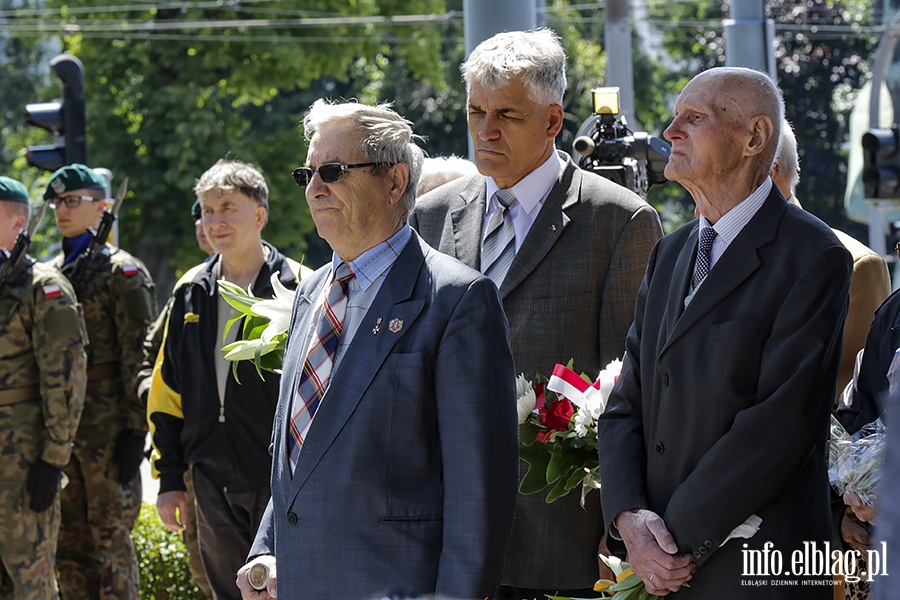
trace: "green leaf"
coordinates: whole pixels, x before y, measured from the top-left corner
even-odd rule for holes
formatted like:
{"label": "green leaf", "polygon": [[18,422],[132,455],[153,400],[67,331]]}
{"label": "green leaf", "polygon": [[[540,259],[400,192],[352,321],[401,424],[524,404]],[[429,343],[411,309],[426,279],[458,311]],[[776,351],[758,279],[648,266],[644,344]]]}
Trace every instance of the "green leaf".
{"label": "green leaf", "polygon": [[220,294],[231,306],[245,315],[252,315],[252,306],[261,299],[249,295],[246,291],[231,282],[219,279],[218,283]]}
{"label": "green leaf", "polygon": [[519,487],[519,491],[523,494],[531,494],[536,493],[546,488],[549,483],[546,478],[547,466],[550,460],[550,454],[545,444],[541,442],[533,442],[532,444],[520,446],[520,457],[529,464],[529,468],[522,480]]}
{"label": "green leaf", "polygon": [[580,461],[574,460],[571,454],[567,452],[565,453],[561,452],[552,454],[548,465],[546,477],[549,484],[557,481],[569,472],[574,467],[580,468]]}

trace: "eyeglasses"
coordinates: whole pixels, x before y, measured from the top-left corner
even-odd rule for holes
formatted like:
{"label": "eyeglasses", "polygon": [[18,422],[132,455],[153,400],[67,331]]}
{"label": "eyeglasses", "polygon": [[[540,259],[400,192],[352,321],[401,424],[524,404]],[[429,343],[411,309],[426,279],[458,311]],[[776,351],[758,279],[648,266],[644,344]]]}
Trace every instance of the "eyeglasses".
{"label": "eyeglasses", "polygon": [[59,206],[64,205],[71,210],[79,207],[82,201],[87,201],[96,202],[100,200],[88,195],[70,195],[66,196],[59,196],[49,203],[49,207],[55,211]]}
{"label": "eyeglasses", "polygon": [[367,167],[390,167],[395,165],[387,163],[368,162],[368,163],[349,164],[345,165],[338,163],[330,163],[322,164],[316,170],[306,167],[300,167],[293,170],[292,174],[298,186],[303,187],[308,186],[314,174],[318,173],[324,183],[336,183],[343,180],[344,176],[344,170]]}

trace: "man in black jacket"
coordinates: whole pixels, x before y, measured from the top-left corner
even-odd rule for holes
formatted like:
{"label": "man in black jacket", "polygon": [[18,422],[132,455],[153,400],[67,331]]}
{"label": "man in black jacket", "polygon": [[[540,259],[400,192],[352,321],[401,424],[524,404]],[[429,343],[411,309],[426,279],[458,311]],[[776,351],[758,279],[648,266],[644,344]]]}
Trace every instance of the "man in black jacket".
{"label": "man in black jacket", "polygon": [[171,531],[183,531],[186,506],[184,471],[192,465],[201,558],[215,598],[240,598],[234,583],[236,570],[242,566],[269,498],[270,457],[268,447],[279,388],[279,377],[269,372],[262,381],[251,364],[241,363],[238,368],[239,385],[219,348],[240,336],[241,326],[230,327],[227,340],[223,342],[225,325],[235,312],[219,294],[217,280],[227,280],[262,297],[273,297],[274,275],[288,288],[296,287],[301,267],[260,238],[268,215],[268,190],[263,176],[254,166],[235,161],[220,160],[199,179],[194,189],[201,203],[203,228],[219,254],[185,274],[174,292],[162,349],[157,360],[158,383],[149,390],[148,411],[155,450],[153,463],[161,478],[157,506],[161,519]]}

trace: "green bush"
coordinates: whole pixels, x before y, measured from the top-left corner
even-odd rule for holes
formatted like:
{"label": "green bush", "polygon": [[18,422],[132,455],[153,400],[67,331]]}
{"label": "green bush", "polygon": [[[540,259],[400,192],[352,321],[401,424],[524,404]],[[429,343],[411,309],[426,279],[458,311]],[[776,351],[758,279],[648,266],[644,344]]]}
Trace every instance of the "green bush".
{"label": "green bush", "polygon": [[140,574],[140,583],[141,597],[146,600],[205,600],[205,596],[198,588],[193,578],[188,565],[188,553],[180,535],[172,533],[163,525],[154,506],[143,502],[137,523],[132,533]]}

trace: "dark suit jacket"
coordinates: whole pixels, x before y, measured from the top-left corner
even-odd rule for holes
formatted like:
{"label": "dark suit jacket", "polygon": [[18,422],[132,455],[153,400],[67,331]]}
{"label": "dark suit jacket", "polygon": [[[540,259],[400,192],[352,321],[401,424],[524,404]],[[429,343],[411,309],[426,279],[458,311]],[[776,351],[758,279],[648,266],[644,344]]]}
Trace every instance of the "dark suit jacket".
{"label": "dark suit jacket", "polygon": [[[625,336],[633,317],[634,302],[651,248],[662,233],[656,212],[635,194],[595,174],[581,170],[561,151],[568,164],[547,198],[509,270],[500,290],[509,323],[516,370],[531,379],[536,372],[549,377],[555,364],[574,358],[574,368],[595,377],[608,362],[623,355]],[[580,505],[580,493],[574,492],[548,506],[544,493],[518,497],[515,522],[503,578],[505,584],[531,588],[564,589],[592,587],[597,578],[597,549],[602,530],[599,495],[588,494],[585,511]],[[475,268],[480,268],[480,244],[486,199],[485,177],[479,175],[455,180],[420,198],[409,221],[429,244]]]}
{"label": "dark suit jacket", "polygon": [[[831,598],[831,587],[754,588],[741,586],[743,543],[755,550],[772,541],[790,568],[791,552],[803,549],[803,542],[815,542],[821,551],[830,537],[830,512],[825,447],[848,299],[852,258],[827,226],[813,216],[787,204],[775,188],[762,207],[722,255],[686,309],[682,307],[695,261],[698,225],[696,221],[663,238],[654,249],[638,299],[634,323],[629,331],[623,371],[600,423],[600,464],[603,481],[603,507],[608,525],[624,509],[647,508],[662,516],[682,552],[692,553],[699,568],[688,587],[678,592],[678,598]],[[719,548],[730,532],[753,513],[762,518],[761,528],[753,538],[733,540]]]}
{"label": "dark suit jacket", "polygon": [[[280,598],[369,599],[395,591],[411,596],[434,593],[456,598],[485,598],[498,585],[513,516],[516,491],[517,442],[514,372],[506,324],[496,289],[488,279],[432,249],[414,235],[392,268],[340,363],[312,423],[292,478],[286,450],[286,431],[297,370],[307,351],[310,320],[319,318],[315,301],[329,278],[330,264],[303,280],[294,309],[273,436],[272,497],[250,555],[275,554]],[[372,332],[380,318],[378,334]]]}

